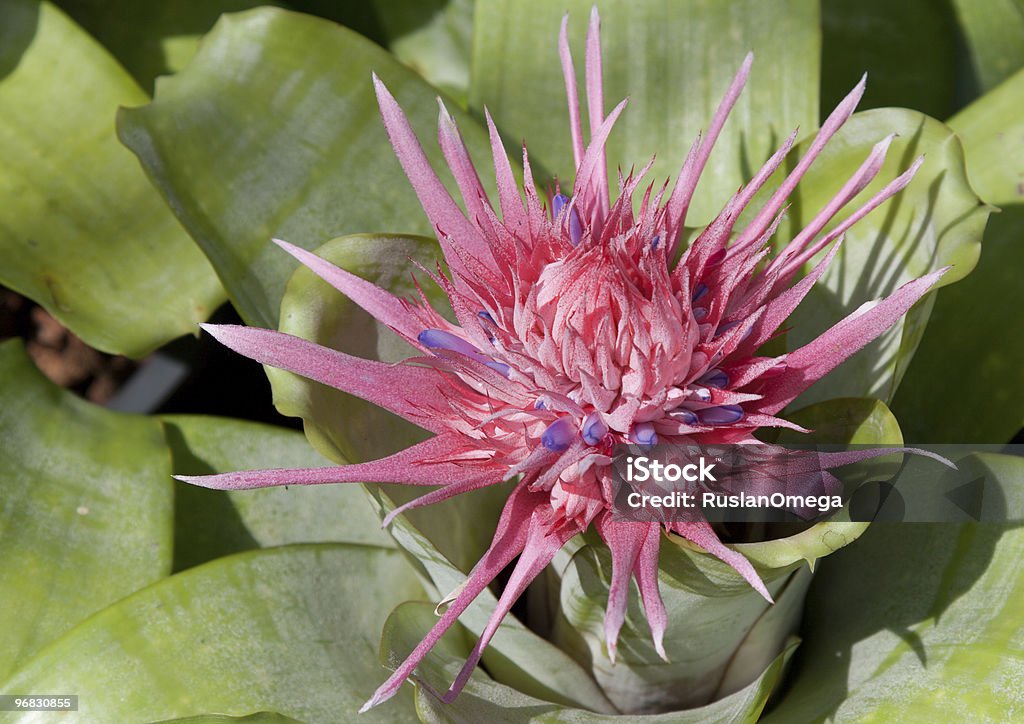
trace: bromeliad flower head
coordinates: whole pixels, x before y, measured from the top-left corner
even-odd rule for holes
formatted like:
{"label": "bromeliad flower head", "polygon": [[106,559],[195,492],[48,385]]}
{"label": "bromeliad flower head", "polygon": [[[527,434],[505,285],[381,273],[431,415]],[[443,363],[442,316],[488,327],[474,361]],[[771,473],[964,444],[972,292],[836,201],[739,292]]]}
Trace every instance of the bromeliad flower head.
{"label": "bromeliad flower head", "polygon": [[[205,326],[212,335],[240,353],[364,398],[434,433],[434,437],[381,460],[338,467],[241,472],[182,480],[210,487],[236,489],[292,484],[390,482],[439,487],[393,511],[385,523],[405,510],[519,477],[502,513],[491,546],[428,635],[363,708],[391,698],[445,631],[506,566],[519,557],[487,626],[444,699],[458,695],[512,604],[569,539],[593,526],[610,548],[614,566],[604,627],[611,658],[624,619],[631,575],[636,578],[658,652],[667,623],[656,577],[662,531],[683,536],[730,565],[769,601],[769,593],[746,558],[722,544],[706,521],[658,524],[612,520],[611,452],[618,443],[751,443],[758,427],[800,428],[778,416],[802,391],[887,329],[934,284],[945,269],[908,283],[874,306],[863,308],[796,351],[774,357],[757,354],[827,269],[847,229],[910,182],[920,160],[826,234],[825,225],[872,181],[880,170],[891,138],[882,139],[839,193],[774,257],[769,244],[795,187],[837,129],[850,117],[865,88],[862,80],[831,114],[807,151],[753,219],[737,230],[739,216],[792,149],[795,132],[674,262],[689,204],[714,144],[748,77],[753,56],[746,57],[705,133],[693,143],[670,193],[648,187],[635,214],[633,197],[648,169],[618,179],[617,197],[610,196],[604,146],[626,100],[604,115],[598,17],[594,11],[588,33],[585,70],[590,142],[584,143],[576,78],[563,19],[560,42],[575,166],[571,195],[558,190],[545,203],[536,192],[526,151],[522,197],[493,121],[487,116],[501,213],[492,208],[454,121],[441,105],[439,143],[461,193],[465,214],[432,170],[403,112],[380,80],[373,77],[381,113],[395,151],[436,231],[450,274],[426,272],[446,292],[458,324],[449,323],[425,299],[403,300],[285,241],[279,245],[415,347],[420,354],[394,365],[352,357],[279,332],[232,326]],[[826,249],[824,258],[797,280],[806,263]]]}

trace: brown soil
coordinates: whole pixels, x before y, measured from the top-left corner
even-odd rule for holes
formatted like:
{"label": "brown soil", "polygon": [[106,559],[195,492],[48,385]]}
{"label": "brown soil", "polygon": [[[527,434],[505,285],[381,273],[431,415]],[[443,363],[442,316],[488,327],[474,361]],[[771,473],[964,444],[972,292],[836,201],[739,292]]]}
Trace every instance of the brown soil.
{"label": "brown soil", "polygon": [[0,341],[13,337],[21,337],[31,358],[46,377],[61,387],[72,390],[98,405],[107,402],[121,384],[138,367],[137,363],[125,357],[106,354],[93,349],[72,333],[40,306],[10,290],[0,287]]}

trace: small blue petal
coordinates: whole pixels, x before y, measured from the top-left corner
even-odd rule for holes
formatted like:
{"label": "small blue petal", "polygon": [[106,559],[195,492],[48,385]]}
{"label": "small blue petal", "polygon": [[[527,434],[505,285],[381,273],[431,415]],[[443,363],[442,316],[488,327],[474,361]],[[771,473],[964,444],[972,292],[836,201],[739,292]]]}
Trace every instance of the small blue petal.
{"label": "small blue petal", "polygon": [[704,374],[698,381],[702,384],[712,387],[723,389],[727,387],[729,383],[729,378],[726,372],[720,369],[716,368]]}
{"label": "small blue petal", "polygon": [[708,287],[704,284],[700,282],[694,290],[691,300],[693,302],[700,300],[708,291]]}
{"label": "small blue petal", "polygon": [[711,425],[722,425],[735,423],[743,419],[745,413],[741,407],[736,405],[724,405],[705,409],[698,412],[698,416],[701,423]]}
{"label": "small blue petal", "polygon": [[630,432],[630,440],[640,446],[646,448],[652,447],[658,443],[658,437],[654,429],[653,424],[649,422],[635,424]]}
{"label": "small blue petal", "polygon": [[607,426],[603,421],[598,413],[590,413],[584,420],[582,428],[582,435],[585,442],[591,446],[597,446],[609,431]]}
{"label": "small blue petal", "polygon": [[431,349],[444,349],[461,353],[476,358],[481,356],[480,350],[465,340],[449,332],[436,329],[427,329],[418,334],[418,342]]}
{"label": "small blue petal", "polygon": [[493,317],[489,312],[485,311],[478,312],[478,317],[485,320],[491,324],[497,326],[495,321]]}
{"label": "small blue petal", "polygon": [[579,217],[575,207],[570,209],[569,216],[569,226],[570,240],[573,246],[578,246],[582,237],[582,229]]}
{"label": "small blue petal", "polygon": [[565,206],[570,202],[569,196],[559,193],[553,197],[551,211],[553,220],[557,220]]}
{"label": "small blue petal", "polygon": [[708,316],[708,309],[702,307],[692,308],[692,310],[695,320],[699,323]]}
{"label": "small blue petal", "polygon": [[542,398],[538,398],[534,404],[534,409],[543,410],[547,409],[546,405]]}
{"label": "small blue petal", "polygon": [[550,424],[541,435],[541,443],[549,450],[553,452],[561,452],[565,451],[576,437],[576,429],[569,417],[562,417]]}
{"label": "small blue petal", "polygon": [[670,416],[673,417],[687,425],[692,425],[696,424],[698,420],[697,416],[693,411],[686,408],[678,408],[670,413]]}
{"label": "small blue petal", "polygon": [[660,243],[660,234],[655,234],[652,239],[651,243],[651,247],[652,251],[656,251]]}
{"label": "small blue petal", "polygon": [[494,361],[488,361],[484,363],[489,367],[493,369],[506,378],[510,376],[510,366],[506,364]]}

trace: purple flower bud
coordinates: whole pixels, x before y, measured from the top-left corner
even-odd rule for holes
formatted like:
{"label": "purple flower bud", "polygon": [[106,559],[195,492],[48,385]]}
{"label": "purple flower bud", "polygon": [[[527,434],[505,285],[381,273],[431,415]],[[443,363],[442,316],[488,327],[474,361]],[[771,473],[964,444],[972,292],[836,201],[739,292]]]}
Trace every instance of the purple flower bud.
{"label": "purple flower bud", "polygon": [[631,441],[644,448],[650,448],[654,446],[658,443],[658,437],[655,431],[652,423],[648,422],[640,423],[634,425],[630,432],[629,438]]}
{"label": "purple flower bud", "polygon": [[553,452],[563,452],[568,448],[577,435],[577,431],[570,417],[562,417],[550,424],[541,435],[541,443],[549,450]]}
{"label": "purple flower bud", "polygon": [[419,334],[417,338],[419,342],[430,349],[444,349],[456,352],[479,359],[483,355],[476,347],[467,341],[449,332],[436,329],[426,329]]}
{"label": "purple flower bud", "polygon": [[609,430],[599,414],[595,412],[589,414],[584,420],[582,427],[582,435],[585,442],[591,446],[596,446],[607,434]]}
{"label": "purple flower bud", "polygon": [[745,414],[742,408],[737,405],[726,405],[722,406],[713,407],[698,411],[697,415],[701,423],[709,425],[722,425],[735,423],[743,419]]}
{"label": "purple flower bud", "polygon": [[702,384],[711,387],[722,389],[726,388],[729,383],[729,378],[726,372],[716,367],[704,374],[698,381]]}

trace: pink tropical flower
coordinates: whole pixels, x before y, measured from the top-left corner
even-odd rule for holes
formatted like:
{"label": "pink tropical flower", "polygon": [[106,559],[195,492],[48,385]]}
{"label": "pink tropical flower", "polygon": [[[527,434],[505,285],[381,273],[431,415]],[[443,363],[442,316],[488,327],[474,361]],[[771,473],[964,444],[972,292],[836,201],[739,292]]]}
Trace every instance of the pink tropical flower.
{"label": "pink tropical flower", "polygon": [[[451,276],[426,272],[446,292],[459,324],[448,323],[424,298],[404,300],[298,247],[279,241],[280,246],[420,351],[400,365],[361,359],[274,331],[234,326],[204,326],[220,342],[262,363],[283,368],[368,400],[435,434],[432,438],[381,460],[316,469],[246,471],[181,480],[218,489],[351,482],[389,482],[439,487],[393,511],[385,522],[404,511],[520,476],[504,507],[491,546],[431,631],[366,704],[364,710],[392,697],[447,629],[504,568],[519,557],[487,626],[444,698],[449,701],[460,692],[512,604],[569,539],[593,526],[611,550],[613,571],[604,625],[610,657],[624,619],[631,576],[636,578],[655,645],[661,654],[667,619],[656,577],[663,530],[684,537],[730,565],[770,602],[770,594],[747,559],[721,542],[706,521],[658,524],[615,521],[611,515],[611,452],[619,443],[751,443],[759,427],[801,428],[778,416],[802,391],[895,323],[945,273],[943,269],[906,284],[887,298],[846,318],[805,346],[774,358],[758,354],[831,263],[847,229],[910,182],[921,159],[826,234],[825,224],[872,181],[881,168],[891,137],[881,140],[835,197],[773,258],[769,245],[792,191],[831,137],[851,115],[865,88],[863,79],[830,115],[807,151],[753,220],[734,233],[738,217],[792,149],[795,132],[673,264],[690,201],[717,138],[748,77],[753,56],[746,57],[705,133],[690,148],[671,193],[647,187],[636,215],[632,199],[648,169],[618,179],[618,196],[610,197],[604,145],[627,101],[604,113],[598,16],[593,12],[586,45],[586,101],[590,120],[589,143],[584,142],[575,72],[563,19],[560,41],[575,167],[572,195],[554,193],[547,205],[538,197],[524,148],[524,188],[519,190],[493,121],[487,115],[501,214],[492,208],[454,122],[442,105],[439,121],[439,144],[461,192],[465,214],[434,174],[402,110],[380,80],[373,77],[381,112],[393,147],[437,234]],[[827,248],[827,255],[797,281],[805,263]]]}

